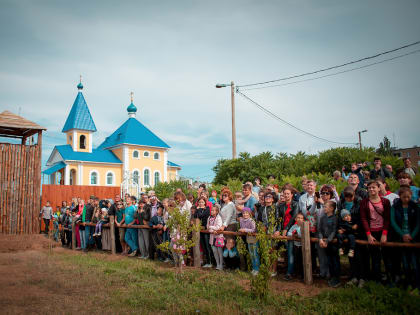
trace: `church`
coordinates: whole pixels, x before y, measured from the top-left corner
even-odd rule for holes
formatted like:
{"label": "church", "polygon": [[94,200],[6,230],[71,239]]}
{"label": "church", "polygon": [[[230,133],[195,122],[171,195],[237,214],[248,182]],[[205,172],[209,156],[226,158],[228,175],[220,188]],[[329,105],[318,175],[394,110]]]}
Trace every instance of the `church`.
{"label": "church", "polygon": [[96,127],[82,92],[83,86],[81,82],[77,85],[78,93],[62,130],[66,135],[66,144],[55,146],[46,164],[48,168],[42,174],[49,176],[49,182],[53,184],[70,185],[119,186],[128,180],[135,183],[141,191],[148,187],[152,187],[160,182],[167,182],[178,179],[178,173],[181,169],[180,165],[174,163],[168,160],[169,145],[156,135],[136,118],[137,109],[133,102],[133,96],[131,92],[131,102],[127,109],[128,119],[99,145],[95,149],[92,134],[97,131]]}

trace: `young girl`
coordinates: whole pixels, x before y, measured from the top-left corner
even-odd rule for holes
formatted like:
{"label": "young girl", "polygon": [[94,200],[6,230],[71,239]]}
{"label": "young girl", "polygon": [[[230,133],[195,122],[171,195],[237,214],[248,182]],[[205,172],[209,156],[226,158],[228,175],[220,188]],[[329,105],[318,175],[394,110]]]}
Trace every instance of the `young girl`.
{"label": "young girl", "polygon": [[[420,226],[420,210],[417,204],[411,200],[412,196],[412,192],[409,186],[405,185],[400,187],[399,194],[400,198],[394,204],[391,209],[391,218],[390,218],[392,227],[399,240],[408,243],[415,242],[418,238]],[[394,259],[394,263],[400,266],[402,257],[403,272],[404,270],[406,285],[410,284],[415,288],[420,288],[420,272],[418,262],[418,255],[415,249],[403,248],[401,255],[394,252],[394,256],[399,259]]]}
{"label": "young girl", "polygon": [[209,242],[212,248],[213,252],[216,262],[216,270],[223,270],[223,253],[224,239],[223,234],[215,234],[221,229],[223,224],[221,216],[219,215],[220,207],[217,203],[212,208],[211,215],[208,219],[207,224],[207,229],[211,233],[210,236]]}
{"label": "young girl", "polygon": [[217,197],[217,191],[215,190],[214,189],[211,193],[211,197],[209,199],[210,202],[214,205],[214,204],[219,203],[219,199]]}
{"label": "young girl", "polygon": [[337,228],[337,217],[335,216],[336,204],[334,201],[329,200],[324,204],[324,208],[325,214],[320,219],[318,225],[317,232],[319,240],[319,246],[326,249],[327,259],[328,257],[329,270],[331,278],[328,282],[329,286],[334,287],[338,287],[340,284],[339,276],[340,278],[340,262],[338,252],[338,246],[332,242],[336,234]]}
{"label": "young girl", "polygon": [[92,223],[94,223],[96,224],[95,229],[95,234],[94,232],[93,236],[98,236],[98,233],[100,224],[102,217],[102,213],[100,208],[99,207],[95,209],[92,219]]}
{"label": "young girl", "polygon": [[[360,218],[369,243],[373,245],[379,241],[382,243],[386,243],[390,224],[390,201],[379,196],[380,186],[377,181],[372,181],[367,184],[368,190],[368,198],[361,201],[360,208]],[[384,248],[381,249],[379,246],[370,246],[369,249],[372,266],[372,273],[375,281],[382,281],[381,270],[381,255],[385,265],[385,269],[389,277],[391,270],[390,262],[388,256],[388,251]]]}
{"label": "young girl", "polygon": [[[248,250],[251,258],[252,268],[252,273],[254,276],[258,274],[259,270],[260,262],[258,252],[258,244],[255,236],[247,235],[246,237],[246,241],[248,245]],[[252,212],[250,208],[244,207],[242,211],[243,218],[240,221],[240,227],[239,232],[252,233],[256,233],[256,226],[255,222],[251,217]]]}

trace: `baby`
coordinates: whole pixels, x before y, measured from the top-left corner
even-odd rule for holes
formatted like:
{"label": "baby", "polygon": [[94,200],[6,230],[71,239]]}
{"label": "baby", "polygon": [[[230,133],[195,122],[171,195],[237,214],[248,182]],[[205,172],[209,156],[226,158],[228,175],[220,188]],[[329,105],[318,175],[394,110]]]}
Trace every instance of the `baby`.
{"label": "baby", "polygon": [[352,221],[351,213],[348,210],[344,209],[341,212],[341,216],[342,220],[339,223],[338,229],[337,238],[339,249],[339,255],[344,255],[343,242],[346,238],[347,239],[349,244],[349,248],[348,257],[352,258],[353,256],[354,258],[355,240],[356,240],[355,236],[355,232],[354,225]]}

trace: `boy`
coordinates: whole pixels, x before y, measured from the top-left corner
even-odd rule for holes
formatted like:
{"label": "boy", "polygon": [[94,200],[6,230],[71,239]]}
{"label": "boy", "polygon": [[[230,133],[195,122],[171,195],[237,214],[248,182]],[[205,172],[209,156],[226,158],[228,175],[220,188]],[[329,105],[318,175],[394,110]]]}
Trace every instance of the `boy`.
{"label": "boy", "polygon": [[341,211],[341,220],[338,227],[337,242],[338,240],[339,254],[340,256],[344,254],[343,243],[344,240],[347,239],[349,243],[349,248],[348,257],[353,258],[354,256],[354,251],[356,243],[355,240],[355,230],[353,229],[354,223],[353,225],[351,214],[348,210],[344,209],[342,210]]}
{"label": "boy", "polygon": [[149,225],[151,228],[151,235],[152,241],[150,251],[150,259],[154,260],[154,252],[157,251],[158,260],[160,261],[164,261],[165,259],[164,255],[161,250],[156,247],[161,244],[163,240],[163,232],[165,224],[164,222],[163,215],[163,205],[159,204],[156,215],[152,217],[149,223]]}
{"label": "boy", "polygon": [[340,286],[340,282],[339,278],[340,274],[340,264],[337,245],[332,242],[336,234],[337,228],[337,218],[334,214],[336,207],[336,202],[329,200],[324,204],[325,215],[323,215],[319,221],[318,226],[317,232],[319,240],[319,246],[322,248],[326,248],[326,252],[328,259],[329,269],[331,277],[332,278],[328,281],[328,285],[335,288]]}
{"label": "boy", "polygon": [[[301,241],[288,241],[288,250],[291,254],[288,254],[288,264],[286,276],[283,278],[287,281],[291,280],[293,274],[296,270],[302,277],[303,273],[303,262],[302,258]],[[302,224],[304,220],[304,215],[300,211],[296,216],[296,223],[291,227],[287,233],[287,236],[296,236],[301,237],[301,233],[300,224]]]}

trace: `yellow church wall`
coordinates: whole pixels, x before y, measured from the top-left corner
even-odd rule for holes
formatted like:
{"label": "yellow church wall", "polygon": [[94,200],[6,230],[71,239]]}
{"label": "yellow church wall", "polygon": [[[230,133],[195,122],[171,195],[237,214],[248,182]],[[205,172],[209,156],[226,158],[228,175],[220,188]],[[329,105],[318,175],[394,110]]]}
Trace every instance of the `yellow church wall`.
{"label": "yellow church wall", "polygon": [[118,148],[110,150],[119,158],[122,163],[123,161],[123,149],[120,147]]}
{"label": "yellow church wall", "polygon": [[171,167],[168,167],[167,175],[168,179],[168,181],[175,180],[176,180],[176,169]]}
{"label": "yellow church wall", "polygon": [[[121,173],[122,175],[122,165],[104,164],[97,164],[93,163],[89,164],[87,163],[83,163],[83,185],[91,185],[90,180],[90,176],[93,171],[98,172],[98,181],[97,186],[120,186],[122,178]],[[110,170],[114,175],[114,180],[113,185],[107,185],[106,180],[106,175]]]}
{"label": "yellow church wall", "polygon": [[[150,171],[149,182],[150,187],[155,185],[155,179],[154,175],[157,170],[160,174],[160,182],[164,182],[164,168],[166,167],[164,164],[164,154],[165,150],[158,148],[152,148],[133,146],[128,146],[129,152],[129,168],[131,173],[136,169],[140,171],[141,187],[144,183],[144,171],[147,167]],[[159,153],[159,159],[157,160],[154,159],[154,153]],[[138,151],[138,158],[134,158],[133,155],[134,151]],[[144,157],[145,152],[149,153],[149,157]]]}

